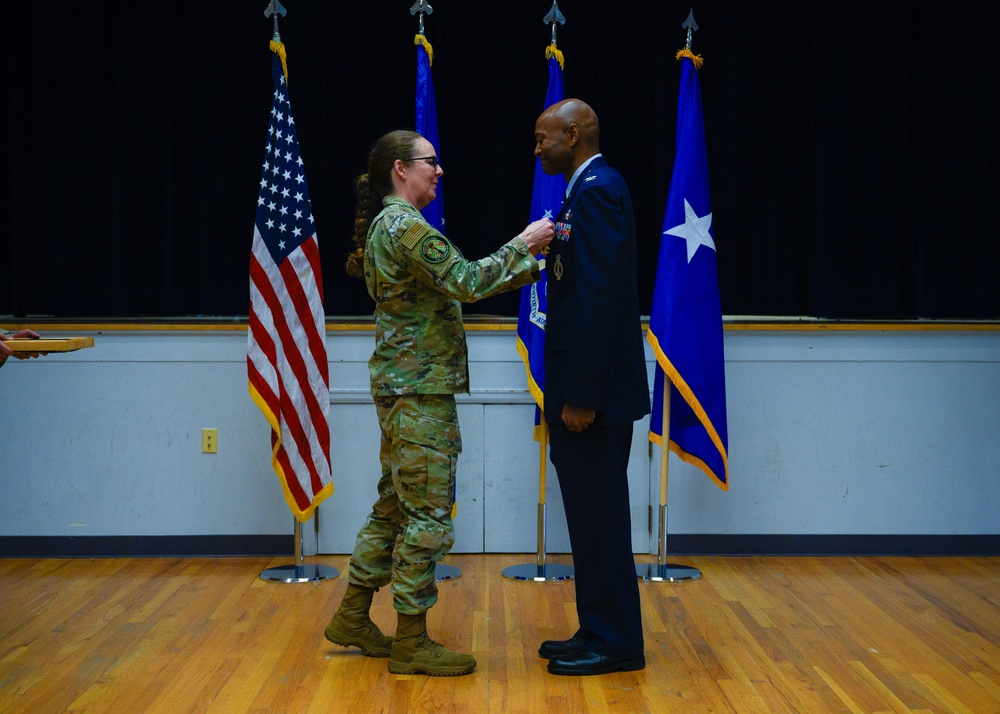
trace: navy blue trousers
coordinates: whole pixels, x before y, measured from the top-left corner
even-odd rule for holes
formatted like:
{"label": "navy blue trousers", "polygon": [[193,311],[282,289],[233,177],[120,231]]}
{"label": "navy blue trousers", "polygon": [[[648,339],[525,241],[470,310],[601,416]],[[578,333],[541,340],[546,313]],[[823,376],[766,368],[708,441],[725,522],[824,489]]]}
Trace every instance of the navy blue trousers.
{"label": "navy blue trousers", "polygon": [[561,423],[550,424],[550,458],[555,467],[564,504],[573,556],[577,609],[581,632],[588,640],[587,649],[602,655],[626,658],[637,658],[643,655],[643,638],[638,583],[631,543],[631,521],[627,474],[633,424],[608,426],[595,424],[582,432],[572,432]]}

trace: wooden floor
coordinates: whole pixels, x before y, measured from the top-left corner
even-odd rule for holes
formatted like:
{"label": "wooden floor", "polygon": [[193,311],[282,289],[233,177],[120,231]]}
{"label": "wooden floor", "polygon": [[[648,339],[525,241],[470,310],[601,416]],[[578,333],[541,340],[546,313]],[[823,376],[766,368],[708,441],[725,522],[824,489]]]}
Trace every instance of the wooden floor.
{"label": "wooden floor", "polygon": [[[462,577],[441,583],[441,599],[428,618],[432,637],[453,648],[474,654],[480,664],[473,675],[456,678],[390,675],[385,662],[326,642],[322,630],[346,588],[346,555],[306,559],[340,569],[339,578],[306,584],[267,583],[258,577],[263,570],[291,560],[244,558],[184,559],[0,560],[0,712],[115,712],[359,712],[849,712],[1000,712],[1000,558],[695,557],[670,560],[701,569],[702,579],[684,583],[641,583],[647,666],[644,671],[583,678],[550,676],[536,652],[540,640],[570,636],[576,627],[572,582],[537,583],[503,578],[506,565],[533,562],[533,555],[454,555],[444,561],[463,570]],[[395,627],[388,591],[378,592],[373,617],[388,633]]]}

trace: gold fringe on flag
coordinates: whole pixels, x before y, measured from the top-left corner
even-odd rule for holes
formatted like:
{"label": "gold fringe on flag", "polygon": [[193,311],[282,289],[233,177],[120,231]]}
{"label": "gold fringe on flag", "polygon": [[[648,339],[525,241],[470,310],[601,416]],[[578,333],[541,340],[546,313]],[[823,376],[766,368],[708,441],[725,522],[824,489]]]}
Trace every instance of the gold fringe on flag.
{"label": "gold fringe on flag", "polygon": [[429,65],[433,66],[433,50],[431,45],[424,35],[416,34],[414,41],[415,45],[419,44],[423,46],[428,55]]}
{"label": "gold fringe on flag", "polygon": [[700,70],[704,61],[700,55],[696,55],[688,49],[682,49],[677,52],[676,57],[678,61],[685,57],[691,58],[697,70]]}
{"label": "gold fringe on flag", "polygon": [[280,57],[282,63],[283,71],[286,83],[287,84],[288,80],[287,63],[285,47],[283,43],[272,40],[270,43],[270,49]]}
{"label": "gold fringe on flag", "polygon": [[555,44],[551,44],[547,46],[545,54],[546,60],[555,57],[559,63],[561,69],[564,70],[564,54],[557,48]]}

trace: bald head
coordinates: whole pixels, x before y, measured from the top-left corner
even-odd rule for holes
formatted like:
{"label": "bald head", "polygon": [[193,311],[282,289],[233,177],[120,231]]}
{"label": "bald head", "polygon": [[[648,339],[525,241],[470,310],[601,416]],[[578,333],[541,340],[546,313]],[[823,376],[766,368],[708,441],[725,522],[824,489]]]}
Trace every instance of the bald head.
{"label": "bald head", "polygon": [[536,142],[535,155],[541,159],[543,171],[550,174],[563,173],[568,180],[579,166],[590,157],[599,152],[599,120],[593,109],[582,100],[570,98],[552,105],[541,114],[536,122],[535,135]]}
{"label": "bald head", "polygon": [[552,105],[544,112],[542,116],[549,114],[564,124],[565,128],[575,125],[579,131],[579,143],[588,149],[592,149],[594,153],[599,152],[599,120],[593,109],[583,101],[575,98],[569,98]]}

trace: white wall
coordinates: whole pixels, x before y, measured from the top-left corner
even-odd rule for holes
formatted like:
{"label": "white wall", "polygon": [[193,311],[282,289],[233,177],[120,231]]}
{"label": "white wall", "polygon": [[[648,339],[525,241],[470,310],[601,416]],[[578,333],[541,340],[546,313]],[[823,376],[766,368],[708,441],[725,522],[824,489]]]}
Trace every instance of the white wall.
{"label": "white wall", "polygon": [[723,494],[685,464],[672,461],[670,484],[670,531],[685,533],[861,534],[998,534],[1000,525],[1000,332],[884,331],[805,331],[727,331],[725,341],[730,447],[730,491]]}
{"label": "white wall", "polygon": [[[697,470],[671,457],[669,478],[670,534],[1000,534],[1000,398],[1000,330],[734,329],[726,332],[731,489],[723,493]],[[0,373],[0,536],[79,536],[287,534],[294,525],[270,465],[268,427],[246,391],[245,329],[46,331],[46,336],[93,335],[96,347],[27,361],[9,360]],[[459,398],[464,450],[459,467],[458,552],[535,552],[539,452],[531,437],[533,407],[524,387],[524,371],[510,327],[469,330],[473,394]],[[331,329],[328,334],[335,493],[320,509],[318,543],[306,543],[306,552],[347,552],[372,500],[378,473],[376,420],[367,390],[367,360],[374,337],[369,329]],[[657,503],[659,453],[646,442],[647,421],[637,424],[630,475],[633,500],[633,544],[638,552],[656,552],[647,527],[647,505]],[[547,466],[548,552],[569,549],[554,468]],[[201,428],[219,428],[219,454],[201,454]]]}
{"label": "white wall", "polygon": [[[0,535],[54,535],[59,536],[290,533],[294,524],[270,467],[268,427],[247,394],[245,330],[241,332],[138,332],[78,333],[95,336],[94,348],[23,361],[9,360],[0,371],[0,441],[2,498],[0,502]],[[201,454],[201,428],[219,428],[219,454]],[[48,330],[46,336],[70,336]]]}

